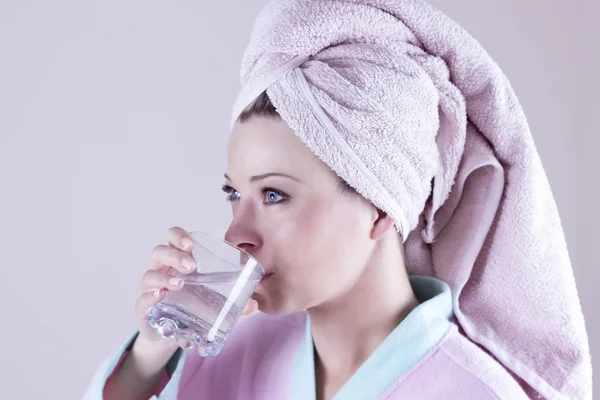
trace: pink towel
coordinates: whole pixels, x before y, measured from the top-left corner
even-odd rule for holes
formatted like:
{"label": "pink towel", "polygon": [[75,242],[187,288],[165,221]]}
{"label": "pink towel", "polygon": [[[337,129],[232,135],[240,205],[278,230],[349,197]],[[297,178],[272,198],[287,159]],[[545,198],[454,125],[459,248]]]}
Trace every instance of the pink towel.
{"label": "pink towel", "polygon": [[302,141],[343,179],[393,218],[404,240],[409,273],[433,275],[447,282],[453,290],[455,315],[467,335],[503,363],[531,395],[554,399],[591,398],[591,363],[584,321],[557,207],[520,104],[505,75],[477,41],[455,22],[422,0],[275,0],[267,4],[257,19],[242,61],[241,77],[242,89],[234,105],[231,127],[244,107],[265,90],[279,113]]}

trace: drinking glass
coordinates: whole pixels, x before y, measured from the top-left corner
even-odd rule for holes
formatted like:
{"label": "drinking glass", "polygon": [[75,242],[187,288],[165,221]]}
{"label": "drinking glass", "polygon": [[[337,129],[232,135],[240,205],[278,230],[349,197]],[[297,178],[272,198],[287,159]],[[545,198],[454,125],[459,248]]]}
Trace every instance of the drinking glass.
{"label": "drinking glass", "polygon": [[216,356],[222,348],[228,336],[240,317],[245,306],[264,274],[264,270],[258,261],[243,250],[225,241],[206,233],[197,231],[189,233],[195,243],[191,252],[197,267],[191,274],[182,274],[174,270],[173,274],[183,279],[184,285],[180,291],[167,291],[164,299],[153,307],[147,319],[149,325],[156,329],[161,338],[174,338],[180,346],[186,349],[195,347],[200,356]]}

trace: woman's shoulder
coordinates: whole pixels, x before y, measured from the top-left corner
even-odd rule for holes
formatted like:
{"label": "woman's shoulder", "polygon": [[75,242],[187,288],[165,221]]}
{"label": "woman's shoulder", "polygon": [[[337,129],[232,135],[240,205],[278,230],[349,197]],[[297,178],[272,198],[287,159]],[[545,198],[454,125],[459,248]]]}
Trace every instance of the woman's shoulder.
{"label": "woman's shoulder", "polygon": [[[394,391],[394,395],[400,395],[406,391],[410,392],[417,389],[421,393],[432,390],[438,394],[444,394],[447,398],[462,399],[530,399],[522,387],[508,370],[486,351],[461,333],[456,324],[453,323],[442,341],[423,359],[413,368],[397,386]],[[426,385],[432,382],[435,376],[435,385]]]}

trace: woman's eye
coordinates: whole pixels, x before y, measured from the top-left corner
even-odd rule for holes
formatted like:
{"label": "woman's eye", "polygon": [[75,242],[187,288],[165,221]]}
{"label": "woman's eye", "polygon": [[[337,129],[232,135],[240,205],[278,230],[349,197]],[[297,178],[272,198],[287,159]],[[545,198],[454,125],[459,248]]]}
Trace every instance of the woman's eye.
{"label": "woman's eye", "polygon": [[278,192],[274,190],[269,189],[265,189],[263,190],[264,196],[264,202],[268,204],[272,204],[277,203],[285,199],[285,196]]}
{"label": "woman's eye", "polygon": [[240,194],[236,191],[231,192],[233,193],[227,195],[226,199],[229,201],[233,201],[238,199],[240,198]]}
{"label": "woman's eye", "polygon": [[222,188],[223,191],[227,194],[226,199],[228,201],[232,201],[236,200],[240,198],[240,194],[233,188],[227,185],[224,185]]}

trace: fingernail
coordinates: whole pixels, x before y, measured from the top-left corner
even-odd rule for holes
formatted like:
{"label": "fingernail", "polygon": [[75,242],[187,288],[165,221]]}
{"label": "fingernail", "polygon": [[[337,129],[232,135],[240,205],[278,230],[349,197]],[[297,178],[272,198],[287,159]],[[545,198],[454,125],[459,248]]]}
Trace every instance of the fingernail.
{"label": "fingernail", "polygon": [[161,294],[161,289],[156,289],[154,292],[154,296],[157,298],[159,298]]}
{"label": "fingernail", "polygon": [[193,246],[193,242],[191,239],[187,238],[183,238],[182,241],[182,245],[185,251],[186,250],[187,250]]}
{"label": "fingernail", "polygon": [[170,278],[169,281],[170,284],[176,287],[178,287],[181,280],[182,279],[178,278],[173,277],[175,278]]}
{"label": "fingernail", "polygon": [[184,257],[181,261],[182,265],[189,271],[192,271],[196,266],[195,262],[192,260],[188,258]]}

